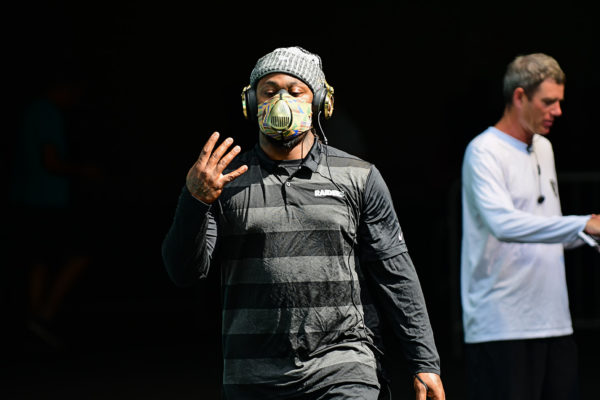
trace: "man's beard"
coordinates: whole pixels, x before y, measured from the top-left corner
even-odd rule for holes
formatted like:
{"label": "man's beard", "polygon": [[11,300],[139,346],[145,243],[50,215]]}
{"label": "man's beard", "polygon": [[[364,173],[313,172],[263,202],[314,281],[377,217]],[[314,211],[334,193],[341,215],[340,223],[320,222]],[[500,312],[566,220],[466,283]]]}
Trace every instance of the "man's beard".
{"label": "man's beard", "polygon": [[291,150],[302,141],[305,137],[307,133],[312,131],[312,128],[303,132],[296,136],[286,139],[280,140],[272,137],[268,135],[264,135],[269,142],[273,145],[280,148],[287,150]]}

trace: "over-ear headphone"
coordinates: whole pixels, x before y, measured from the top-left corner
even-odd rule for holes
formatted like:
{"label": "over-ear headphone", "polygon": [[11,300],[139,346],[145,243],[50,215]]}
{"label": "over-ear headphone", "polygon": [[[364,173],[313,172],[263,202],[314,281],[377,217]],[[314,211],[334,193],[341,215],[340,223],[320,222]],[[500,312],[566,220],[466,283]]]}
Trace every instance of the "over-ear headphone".
{"label": "over-ear headphone", "polygon": [[[323,87],[319,89],[314,93],[312,105],[313,116],[318,116],[321,112],[326,120],[332,116],[334,107],[334,97],[333,99],[334,89],[326,81]],[[241,95],[242,99],[242,103],[243,113],[246,119],[251,120],[255,120],[258,112],[258,107],[255,88],[248,84],[243,90]]]}

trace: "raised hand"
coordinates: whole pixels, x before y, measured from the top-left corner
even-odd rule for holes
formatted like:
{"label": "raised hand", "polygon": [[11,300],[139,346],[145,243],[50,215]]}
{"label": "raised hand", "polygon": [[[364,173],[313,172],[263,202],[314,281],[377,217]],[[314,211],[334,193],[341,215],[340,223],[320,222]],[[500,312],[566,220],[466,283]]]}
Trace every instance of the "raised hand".
{"label": "raised hand", "polygon": [[186,185],[192,196],[205,203],[210,204],[220,196],[225,185],[237,178],[247,171],[248,167],[244,165],[225,175],[221,174],[227,166],[241,151],[240,147],[236,146],[226,154],[226,152],[233,142],[233,139],[227,138],[213,151],[219,137],[219,132],[214,132],[204,146],[200,154],[198,159],[188,172],[186,180]]}

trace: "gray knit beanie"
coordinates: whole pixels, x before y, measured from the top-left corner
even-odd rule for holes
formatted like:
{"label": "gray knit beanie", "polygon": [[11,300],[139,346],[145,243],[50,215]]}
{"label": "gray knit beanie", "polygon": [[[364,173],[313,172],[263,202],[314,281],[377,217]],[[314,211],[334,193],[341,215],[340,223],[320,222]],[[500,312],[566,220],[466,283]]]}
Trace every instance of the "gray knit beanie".
{"label": "gray knit beanie", "polygon": [[278,48],[259,59],[256,64],[250,75],[250,84],[253,88],[259,80],[266,75],[277,72],[286,73],[296,77],[300,79],[307,84],[314,93],[325,85],[325,77],[322,68],[321,60],[319,56],[299,47],[289,47],[287,48]]}

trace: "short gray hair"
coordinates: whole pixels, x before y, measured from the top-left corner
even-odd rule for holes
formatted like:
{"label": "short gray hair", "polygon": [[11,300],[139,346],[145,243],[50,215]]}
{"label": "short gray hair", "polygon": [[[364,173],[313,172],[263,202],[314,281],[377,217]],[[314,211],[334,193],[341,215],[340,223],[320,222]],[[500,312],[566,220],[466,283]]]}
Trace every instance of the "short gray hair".
{"label": "short gray hair", "polygon": [[506,106],[512,104],[512,97],[515,89],[519,87],[523,88],[526,95],[531,98],[533,94],[541,83],[548,78],[555,80],[559,84],[565,84],[565,74],[555,59],[543,53],[534,53],[527,55],[522,55],[515,58],[508,66],[504,77],[503,86],[503,92]]}

